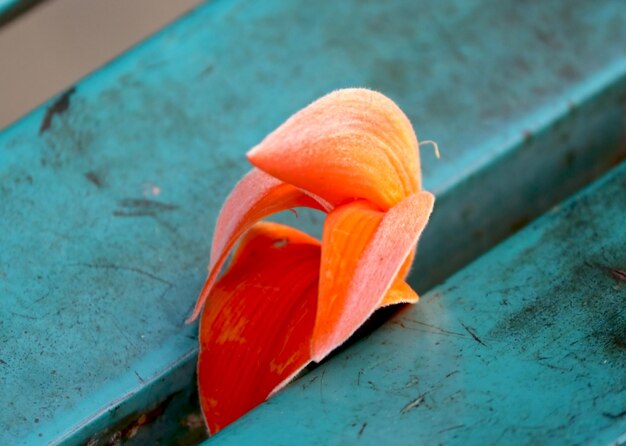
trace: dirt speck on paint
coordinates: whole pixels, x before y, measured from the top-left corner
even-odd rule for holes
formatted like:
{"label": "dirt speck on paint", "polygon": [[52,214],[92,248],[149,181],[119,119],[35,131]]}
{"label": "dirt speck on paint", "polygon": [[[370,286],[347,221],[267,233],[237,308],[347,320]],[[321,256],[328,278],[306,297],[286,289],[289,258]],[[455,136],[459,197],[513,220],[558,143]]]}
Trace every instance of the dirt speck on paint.
{"label": "dirt speck on paint", "polygon": [[50,128],[53,119],[55,115],[60,115],[67,111],[70,105],[70,97],[75,93],[76,89],[75,87],[72,87],[66,91],[53,103],[49,106],[45,114],[43,119],[39,130],[39,134],[42,134]]}

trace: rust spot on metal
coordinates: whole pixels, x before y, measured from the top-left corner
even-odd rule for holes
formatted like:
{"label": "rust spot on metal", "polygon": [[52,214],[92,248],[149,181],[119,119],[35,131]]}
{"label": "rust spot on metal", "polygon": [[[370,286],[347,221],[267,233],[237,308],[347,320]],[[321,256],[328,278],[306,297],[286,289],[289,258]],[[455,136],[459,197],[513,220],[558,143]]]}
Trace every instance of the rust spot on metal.
{"label": "rust spot on metal", "polygon": [[180,391],[169,396],[164,400],[152,408],[144,412],[138,413],[134,413],[123,418],[113,426],[91,437],[86,443],[87,446],[101,446],[115,444],[121,444],[125,441],[135,437],[141,428],[153,422],[163,415],[164,412],[174,398]]}
{"label": "rust spot on metal", "polygon": [[52,120],[55,115],[60,115],[64,113],[69,107],[70,103],[70,97],[75,93],[76,89],[75,87],[71,87],[71,88],[64,92],[53,104],[49,106],[45,114],[40,127],[39,134],[42,134],[50,128]]}

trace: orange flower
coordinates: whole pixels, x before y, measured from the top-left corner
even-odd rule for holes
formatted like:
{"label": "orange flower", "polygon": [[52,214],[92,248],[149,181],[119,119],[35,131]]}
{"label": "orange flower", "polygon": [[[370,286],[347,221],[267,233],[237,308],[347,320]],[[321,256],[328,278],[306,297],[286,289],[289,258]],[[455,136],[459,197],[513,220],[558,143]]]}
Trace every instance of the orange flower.
{"label": "orange flower", "polygon": [[[347,339],[377,308],[396,303],[418,301],[418,296],[404,280],[413,260],[417,241],[427,222],[434,203],[433,195],[422,190],[417,138],[408,119],[392,101],[381,94],[365,89],[345,89],[328,94],[295,114],[248,153],[248,159],[255,167],[234,187],[217,220],[210,259],[209,274],[191,318],[196,318],[206,301],[201,319],[198,376],[201,405],[210,433],[216,432],[260,403],[287,383],[311,361],[319,361]],[[314,208],[327,213],[321,242],[291,227],[259,221],[271,214],[299,206]],[[238,241],[228,270],[218,279],[219,272]]]}

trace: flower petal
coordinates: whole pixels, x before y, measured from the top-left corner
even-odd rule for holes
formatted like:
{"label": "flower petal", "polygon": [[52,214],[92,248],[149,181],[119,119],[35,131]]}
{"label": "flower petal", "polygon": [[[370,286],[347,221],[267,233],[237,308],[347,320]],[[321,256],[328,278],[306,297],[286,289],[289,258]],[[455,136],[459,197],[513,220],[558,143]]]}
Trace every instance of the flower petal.
{"label": "flower petal", "polygon": [[409,120],[393,101],[381,94],[367,89],[344,89],[328,94],[295,114],[248,153],[248,158],[252,164],[273,176],[323,198],[335,206],[355,199],[365,199],[373,203],[382,210],[386,210],[421,188],[420,166],[417,140]]}
{"label": "flower petal", "polygon": [[418,302],[419,298],[418,294],[407,284],[405,280],[398,278],[395,279],[390,289],[388,290],[379,306],[379,308],[397,304],[408,303],[414,303]]}
{"label": "flower petal", "polygon": [[187,322],[193,321],[198,315],[217,278],[220,271],[230,252],[239,238],[256,222],[269,215],[295,207],[309,207],[325,211],[324,205],[297,188],[272,177],[257,169],[253,169],[237,184],[225,202],[221,210],[216,223],[210,257],[209,274],[197,301],[193,312]]}
{"label": "flower petal", "polygon": [[379,307],[381,308],[391,305],[405,303],[415,303],[419,301],[419,296],[404,279],[407,277],[413,262],[415,256],[416,246],[414,246],[402,265],[391,287],[388,291]]}
{"label": "flower petal", "polygon": [[288,381],[310,362],[310,342],[315,318],[320,252],[319,242],[307,235],[292,228],[274,223],[257,223],[245,236],[238,249],[231,267],[217,282],[211,293],[201,317],[198,380],[201,406],[210,432],[214,433],[262,402],[276,389]]}
{"label": "flower petal", "polygon": [[377,212],[366,202],[358,201],[337,208],[328,215],[324,228],[323,235],[318,306],[311,348],[313,360],[319,361],[348,338],[379,307],[414,247],[429,218],[435,199],[429,192],[419,192],[408,197],[385,213]]}

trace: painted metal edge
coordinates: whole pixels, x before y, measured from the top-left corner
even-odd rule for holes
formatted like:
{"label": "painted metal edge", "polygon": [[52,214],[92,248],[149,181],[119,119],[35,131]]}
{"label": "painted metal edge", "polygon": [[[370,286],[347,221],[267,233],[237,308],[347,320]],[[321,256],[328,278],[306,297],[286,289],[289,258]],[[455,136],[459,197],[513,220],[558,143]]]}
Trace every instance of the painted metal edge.
{"label": "painted metal edge", "polygon": [[36,6],[42,2],[42,0],[0,0],[0,27],[7,24],[11,21],[15,19],[22,14],[28,12],[32,7]]}

